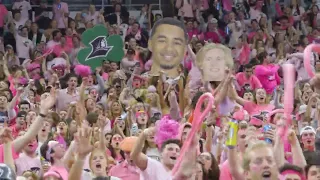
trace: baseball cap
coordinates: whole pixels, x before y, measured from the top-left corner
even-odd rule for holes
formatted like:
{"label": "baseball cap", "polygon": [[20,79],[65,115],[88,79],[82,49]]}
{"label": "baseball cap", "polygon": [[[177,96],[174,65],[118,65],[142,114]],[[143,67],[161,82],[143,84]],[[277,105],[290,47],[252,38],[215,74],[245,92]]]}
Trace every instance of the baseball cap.
{"label": "baseball cap", "polygon": [[3,180],[11,180],[16,179],[16,174],[14,172],[8,165],[1,163],[0,166],[0,179]]}
{"label": "baseball cap", "polygon": [[26,117],[27,116],[27,112],[23,111],[19,111],[17,115],[17,117]]}
{"label": "baseball cap", "polygon": [[218,20],[216,18],[212,18],[210,21],[210,23],[215,23],[213,24],[218,23]]}
{"label": "baseball cap", "polygon": [[300,136],[305,133],[312,133],[316,134],[316,132],[314,128],[310,126],[307,126],[303,127],[300,131]]}
{"label": "baseball cap", "polygon": [[298,114],[300,115],[301,114],[305,113],[307,108],[307,105],[303,104],[305,105],[301,105],[299,108]]}
{"label": "baseball cap", "polygon": [[4,47],[7,49],[13,49],[13,46],[9,44]]}
{"label": "baseball cap", "polygon": [[130,49],[127,50],[127,54],[135,54],[135,50],[130,48]]}

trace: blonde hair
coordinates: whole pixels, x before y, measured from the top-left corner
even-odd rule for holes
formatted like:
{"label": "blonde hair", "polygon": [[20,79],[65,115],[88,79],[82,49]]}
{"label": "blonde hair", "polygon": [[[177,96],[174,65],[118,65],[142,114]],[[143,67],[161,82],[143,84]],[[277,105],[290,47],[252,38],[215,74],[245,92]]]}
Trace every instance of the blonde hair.
{"label": "blonde hair", "polygon": [[249,165],[251,161],[250,155],[248,154],[254,150],[264,148],[270,148],[268,144],[264,141],[258,140],[259,141],[250,142],[249,146],[246,149],[245,153],[243,157],[243,169],[246,171],[250,170],[249,169]]}
{"label": "blonde hair", "polygon": [[105,158],[108,166],[108,157],[105,152],[104,152],[100,149],[98,148],[96,148],[92,150],[90,155],[89,158],[89,166],[92,171],[91,162],[93,159],[95,153],[101,153]]}
{"label": "blonde hair", "polygon": [[211,43],[207,44],[199,50],[199,51],[196,56],[196,66],[200,69],[202,69],[202,67],[205,55],[211,50],[214,49],[219,49],[223,51],[224,51],[225,57],[225,62],[227,67],[231,69],[233,68],[234,62],[233,64],[233,59],[231,50],[227,47],[221,44],[220,44]]}

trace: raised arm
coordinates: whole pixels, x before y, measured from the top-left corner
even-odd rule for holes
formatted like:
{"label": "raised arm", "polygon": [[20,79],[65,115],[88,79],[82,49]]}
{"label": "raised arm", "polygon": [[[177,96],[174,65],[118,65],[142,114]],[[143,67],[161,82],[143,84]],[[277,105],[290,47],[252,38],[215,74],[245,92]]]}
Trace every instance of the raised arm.
{"label": "raised arm", "polygon": [[171,92],[169,94],[168,101],[169,99],[170,109],[170,114],[171,118],[179,122],[181,120],[180,111],[179,104],[178,104],[176,95],[175,91],[171,90]]}
{"label": "raised arm", "polygon": [[16,152],[20,152],[31,140],[37,136],[39,130],[42,128],[44,119],[47,115],[50,109],[52,108],[56,101],[56,92],[55,88],[52,88],[49,96],[45,99],[41,100],[40,112],[35,121],[26,132],[24,135],[18,138],[13,141],[13,145],[14,149]]}
{"label": "raised arm", "polygon": [[295,130],[290,129],[289,131],[288,140],[291,145],[292,156],[293,160],[293,164],[298,166],[302,168],[304,168],[307,164],[302,150],[298,139],[294,131]]}
{"label": "raised arm", "polygon": [[231,84],[227,85],[229,86],[228,89],[229,87],[230,95],[231,97],[229,98],[236,100],[237,103],[243,106],[244,106],[244,105],[246,102],[246,100],[245,100],[238,95],[233,85]]}
{"label": "raised arm", "polygon": [[79,136],[79,140],[77,143],[77,155],[76,159],[69,172],[68,180],[69,179],[76,180],[80,180],[82,179],[82,175],[84,164],[85,159],[88,154],[92,151],[93,147],[90,142],[92,129],[88,127],[78,128]]}
{"label": "raised arm", "polygon": [[233,177],[238,180],[244,180],[244,171],[241,166],[239,162],[240,162],[240,160],[237,155],[237,151],[235,147],[228,149],[228,161],[230,165],[230,172]]}
{"label": "raised arm", "polygon": [[12,151],[12,142],[13,138],[12,135],[12,131],[11,129],[7,127],[7,123],[5,121],[4,128],[2,128],[0,132],[1,142],[3,143],[3,147],[4,153],[3,151],[4,163],[7,165],[15,172],[15,166]]}
{"label": "raised arm", "polygon": [[144,143],[146,140],[148,135],[151,135],[155,133],[155,129],[154,127],[150,127],[152,128],[145,129],[140,135],[130,155],[134,163],[140,170],[144,171],[147,167],[148,159],[146,155],[142,153],[143,147],[144,147]]}

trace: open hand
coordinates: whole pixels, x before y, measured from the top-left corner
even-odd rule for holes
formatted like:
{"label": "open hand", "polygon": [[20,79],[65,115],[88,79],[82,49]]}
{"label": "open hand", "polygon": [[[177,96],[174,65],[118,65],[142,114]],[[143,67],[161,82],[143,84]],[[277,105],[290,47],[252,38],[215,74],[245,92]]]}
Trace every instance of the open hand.
{"label": "open hand", "polygon": [[41,108],[40,111],[41,114],[47,114],[48,111],[52,108],[56,101],[56,89],[54,88],[52,88],[50,92],[50,95],[47,97],[41,100],[40,105],[41,105],[40,108]]}
{"label": "open hand", "polygon": [[78,130],[79,134],[78,141],[78,156],[82,158],[84,158],[92,151],[93,147],[90,142],[90,140],[92,129],[89,127],[83,127]]}

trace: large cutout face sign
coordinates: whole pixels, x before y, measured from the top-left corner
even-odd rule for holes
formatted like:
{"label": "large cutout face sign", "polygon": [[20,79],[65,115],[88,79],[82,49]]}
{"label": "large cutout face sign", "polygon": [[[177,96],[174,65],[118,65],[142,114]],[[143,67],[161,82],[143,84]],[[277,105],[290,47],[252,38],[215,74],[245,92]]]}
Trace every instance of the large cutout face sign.
{"label": "large cutout face sign", "polygon": [[196,64],[197,66],[200,70],[202,74],[202,79],[205,81],[218,81],[218,82],[223,80],[225,76],[225,70],[228,69],[232,69],[233,67],[233,59],[231,54],[231,50],[225,46],[220,44],[215,44],[211,43],[206,45],[197,53],[196,60]]}
{"label": "large cutout face sign", "polygon": [[187,36],[186,36],[183,24],[180,27],[175,25],[169,25],[172,24],[178,24],[182,23],[177,20],[172,18],[165,18],[158,21],[153,30],[154,32],[153,36],[149,39],[148,46],[152,54],[153,63],[152,65],[150,74],[153,76],[159,76],[159,72],[162,71],[169,77],[174,78],[179,75],[179,66],[183,59],[186,52],[186,48]]}

